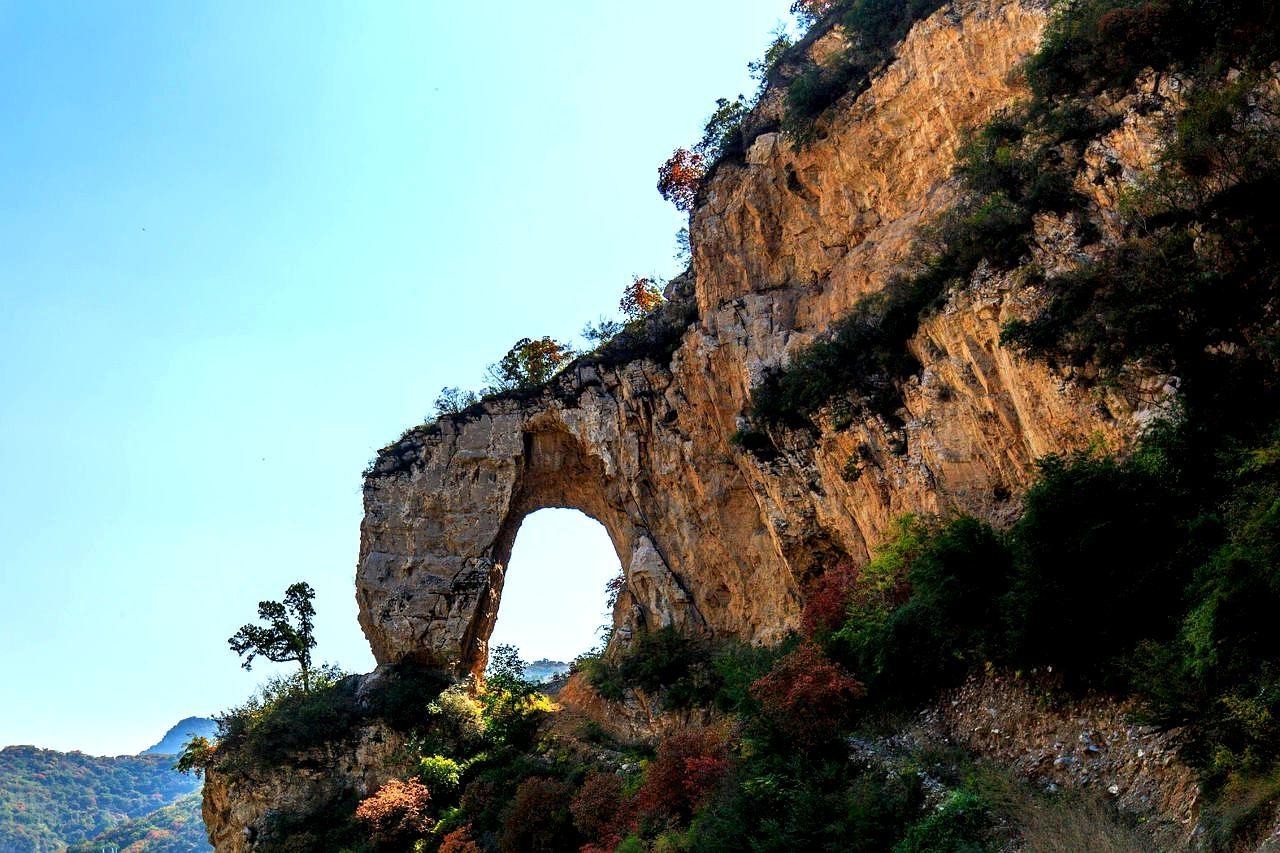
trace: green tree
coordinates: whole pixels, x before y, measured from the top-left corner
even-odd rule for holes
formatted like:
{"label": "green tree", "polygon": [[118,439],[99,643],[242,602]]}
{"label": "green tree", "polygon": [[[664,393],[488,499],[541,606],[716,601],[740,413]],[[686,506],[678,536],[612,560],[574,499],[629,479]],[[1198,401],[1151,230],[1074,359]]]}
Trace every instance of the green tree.
{"label": "green tree", "polygon": [[434,418],[437,419],[458,413],[479,401],[479,396],[473,391],[452,387],[443,387],[434,402]]}
{"label": "green tree", "polygon": [[282,601],[260,601],[257,615],[266,625],[245,624],[227,641],[234,652],[243,658],[242,666],[248,671],[257,655],[274,662],[296,662],[300,666],[304,691],[310,693],[311,651],[316,645],[313,632],[315,611],[312,602],[316,593],[307,582],[297,582],[288,587]]}
{"label": "green tree", "polygon": [[518,341],[503,357],[498,363],[489,366],[488,373],[491,384],[488,393],[499,393],[513,390],[534,388],[544,384],[565,364],[575,356],[572,347],[548,337],[537,339],[524,338]]}

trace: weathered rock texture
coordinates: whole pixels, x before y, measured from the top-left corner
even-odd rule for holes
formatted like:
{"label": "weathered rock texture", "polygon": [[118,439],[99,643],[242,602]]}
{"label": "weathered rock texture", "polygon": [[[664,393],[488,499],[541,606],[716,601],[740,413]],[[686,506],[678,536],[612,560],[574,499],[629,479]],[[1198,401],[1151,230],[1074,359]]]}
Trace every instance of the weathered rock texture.
{"label": "weathered rock texture", "polygon": [[363,798],[371,795],[390,779],[412,773],[413,766],[403,736],[378,723],[352,733],[349,739],[298,755],[286,766],[250,770],[222,771],[211,768],[206,773],[202,811],[208,836],[218,853],[249,853],[265,841],[281,843],[298,832],[290,821],[327,812],[348,813],[352,810],[352,797]]}
{"label": "weathered rock texture", "polygon": [[[816,429],[775,435],[781,453],[764,462],[733,444],[754,383],[824,331],[862,296],[881,287],[907,255],[919,226],[952,198],[951,166],[964,133],[1019,96],[1014,69],[1036,45],[1047,16],[1037,0],[962,0],[918,24],[865,92],[830,111],[815,142],[800,151],[777,133],[758,134],[740,162],[721,163],[692,219],[693,279],[677,285],[698,311],[669,365],[642,358],[610,367],[587,358],[538,394],[500,398],[413,431],[382,451],[365,480],[365,509],[357,583],[361,622],[379,662],[414,655],[467,672],[483,666],[512,544],[522,518],[542,507],[575,507],[601,522],[612,538],[628,582],[615,616],[619,643],[636,627],[667,624],[767,642],[795,626],[801,586],[815,568],[844,554],[863,560],[899,513],[958,509],[999,520],[1031,476],[1033,459],[1096,439],[1121,444],[1137,425],[1133,401],[1101,399],[1064,376],[998,346],[1000,323],[1022,311],[1016,277],[980,274],[909,343],[924,368],[907,386],[899,423],[823,416]],[[1063,223],[1044,222],[1035,259],[1049,270],[1072,262],[1078,250]],[[750,125],[765,128],[780,115],[779,95],[765,97]],[[1149,150],[1134,143],[1108,152],[1120,173]]]}

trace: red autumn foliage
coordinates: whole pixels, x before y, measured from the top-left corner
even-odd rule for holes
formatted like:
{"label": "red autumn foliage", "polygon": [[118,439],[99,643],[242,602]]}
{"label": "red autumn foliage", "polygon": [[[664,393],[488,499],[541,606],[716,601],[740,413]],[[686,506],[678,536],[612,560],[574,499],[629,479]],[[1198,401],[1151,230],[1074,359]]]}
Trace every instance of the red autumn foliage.
{"label": "red autumn foliage", "polygon": [[603,847],[611,840],[619,837],[625,823],[622,806],[624,801],[622,780],[616,773],[594,770],[586,776],[582,786],[574,797],[570,807],[575,825],[585,838],[600,842]]}
{"label": "red autumn foliage", "polygon": [[638,320],[648,315],[662,303],[663,299],[661,291],[652,279],[637,276],[624,290],[618,309],[630,320]]}
{"label": "red autumn foliage", "polygon": [[706,170],[706,160],[701,154],[686,148],[678,148],[659,170],[658,190],[664,199],[670,202],[680,211],[690,211],[693,207]]}
{"label": "red autumn foliage", "polygon": [[637,822],[649,820],[688,820],[696,809],[720,783],[728,772],[730,764],[723,735],[713,729],[707,728],[682,732],[668,736],[659,743],[656,756],[646,769],[644,781],[634,796],[632,804]]}
{"label": "red autumn foliage", "polygon": [[576,834],[569,809],[572,791],[567,784],[548,777],[530,777],[521,782],[503,815],[502,828],[499,842],[502,853],[519,853],[523,851],[572,849],[576,842]]}
{"label": "red autumn foliage", "polygon": [[751,695],[761,704],[763,713],[778,730],[802,748],[813,748],[830,742],[850,713],[854,702],[865,694],[864,686],[845,670],[830,660],[815,643],[806,641],[776,663],[770,672],[751,685]]}
{"label": "red autumn foliage", "polygon": [[405,843],[429,831],[432,823],[428,813],[430,794],[426,787],[416,779],[403,780],[391,779],[372,796],[362,801],[356,809],[355,817],[369,826],[372,838],[377,842],[387,844]]}
{"label": "red autumn foliage", "polygon": [[472,838],[470,833],[471,827],[467,824],[456,829],[444,836],[438,849],[438,853],[484,853]]}
{"label": "red autumn foliage", "polygon": [[591,843],[583,844],[579,849],[579,853],[613,853],[623,840],[621,836],[613,836],[599,843]]}
{"label": "red autumn foliage", "polygon": [[802,612],[802,629],[806,637],[817,639],[839,628],[846,618],[850,604],[854,600],[860,574],[851,562],[844,560],[827,569],[824,573],[812,579],[806,587],[804,608]]}

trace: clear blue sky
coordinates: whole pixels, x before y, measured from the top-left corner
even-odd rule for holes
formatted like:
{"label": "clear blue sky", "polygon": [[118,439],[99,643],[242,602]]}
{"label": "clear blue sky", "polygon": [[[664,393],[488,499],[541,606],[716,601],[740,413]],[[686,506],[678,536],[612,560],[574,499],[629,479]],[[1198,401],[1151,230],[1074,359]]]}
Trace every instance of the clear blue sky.
{"label": "clear blue sky", "polygon": [[[586,321],[610,310],[631,273],[672,274],[673,235],[682,221],[653,191],[656,167],[676,145],[693,140],[717,97],[751,89],[745,63],[761,53],[790,0],[651,0],[645,3],[61,2],[0,0],[0,355],[0,740],[105,753],[139,751],[183,715],[216,711],[247,696],[265,672],[242,673],[224,641],[267,598],[303,577],[317,588],[319,655],[356,671],[373,664],[355,618],[353,579],[360,515],[360,472],[375,450],[424,417],[441,385],[479,385],[484,367],[523,335],[573,336]],[[538,626],[538,614],[578,614],[582,647],[600,618],[600,552],[582,528],[553,515],[522,530],[511,573],[548,581],[521,585],[528,607],[505,600],[498,631],[535,656],[576,652]]]}

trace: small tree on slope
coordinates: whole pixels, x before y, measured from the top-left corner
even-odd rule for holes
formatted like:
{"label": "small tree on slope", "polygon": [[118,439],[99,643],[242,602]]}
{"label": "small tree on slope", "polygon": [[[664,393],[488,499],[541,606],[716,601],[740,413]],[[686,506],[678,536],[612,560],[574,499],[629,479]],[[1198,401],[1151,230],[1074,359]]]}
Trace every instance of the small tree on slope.
{"label": "small tree on slope", "polygon": [[311,651],[316,645],[313,633],[314,608],[312,604],[315,594],[313,588],[305,582],[297,582],[288,587],[282,601],[261,601],[258,607],[258,616],[266,625],[245,624],[228,641],[230,648],[243,658],[242,667],[250,670],[255,657],[262,656],[273,662],[296,662],[300,666],[304,690],[310,691]]}

